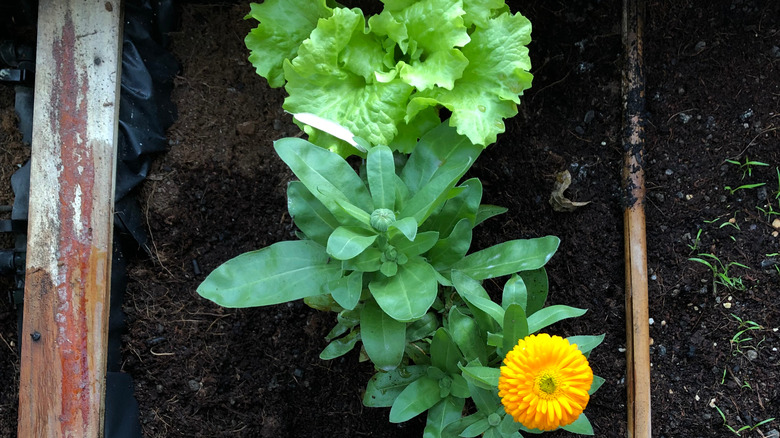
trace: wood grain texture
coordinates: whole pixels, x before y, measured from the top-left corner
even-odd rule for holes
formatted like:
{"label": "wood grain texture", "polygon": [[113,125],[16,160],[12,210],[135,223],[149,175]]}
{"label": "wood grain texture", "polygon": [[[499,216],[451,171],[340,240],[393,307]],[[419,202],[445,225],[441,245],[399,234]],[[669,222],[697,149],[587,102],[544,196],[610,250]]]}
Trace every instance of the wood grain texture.
{"label": "wood grain texture", "polygon": [[121,5],[118,1],[41,0],[39,6],[28,235],[22,355],[21,360],[18,437],[102,437],[113,217],[114,174],[118,123],[121,26]]}
{"label": "wood grain texture", "polygon": [[623,39],[625,54],[623,77],[624,110],[623,131],[624,164],[623,173],[623,185],[625,193],[624,228],[626,287],[626,326],[627,340],[626,344],[627,366],[627,430],[629,438],[651,438],[651,415],[649,329],[647,254],[645,216],[645,177],[644,166],[645,138],[644,123],[645,101],[645,84],[642,43],[644,0],[624,0],[623,21]]}

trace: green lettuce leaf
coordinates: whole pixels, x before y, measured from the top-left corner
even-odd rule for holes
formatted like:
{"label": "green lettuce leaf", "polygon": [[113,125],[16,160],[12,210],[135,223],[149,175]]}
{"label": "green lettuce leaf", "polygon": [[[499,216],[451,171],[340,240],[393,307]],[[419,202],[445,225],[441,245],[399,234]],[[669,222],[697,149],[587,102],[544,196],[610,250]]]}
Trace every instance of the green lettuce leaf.
{"label": "green lettuce leaf", "polygon": [[[413,88],[398,77],[383,83],[376,80],[376,72],[385,72],[383,60],[384,53],[381,41],[366,32],[363,14],[359,9],[337,8],[330,18],[320,20],[310,37],[300,46],[296,59],[284,62],[284,74],[288,82],[285,88],[289,94],[283,108],[292,113],[311,113],[340,124],[356,135],[375,145],[390,144],[397,132],[397,125],[404,120],[407,102]],[[309,140],[318,144],[317,135],[312,135]],[[337,150],[336,143],[330,143],[330,147]],[[306,133],[314,133],[310,127]]]}
{"label": "green lettuce leaf", "polygon": [[326,6],[325,0],[267,0],[261,4],[255,3],[250,4],[251,9],[244,19],[252,18],[259,21],[259,25],[250,32],[245,39],[245,44],[251,52],[248,59],[255,67],[258,74],[267,79],[270,86],[276,88],[283,86],[285,81],[282,64],[287,59],[292,59],[297,55],[299,45],[308,37],[317,24],[318,19],[328,17],[332,14],[332,9]]}
{"label": "green lettuce leaf", "polygon": [[409,4],[403,8],[386,9],[378,15],[370,18],[369,23],[372,32],[378,35],[385,36],[396,43],[401,52],[405,55],[398,65],[401,77],[404,81],[420,90],[430,89],[435,86],[452,89],[456,79],[460,78],[469,61],[458,48],[468,44],[470,40],[463,18],[464,12],[462,0],[423,0]]}
{"label": "green lettuce leaf", "polygon": [[531,86],[532,76],[528,71],[531,66],[526,45],[530,42],[531,23],[520,14],[512,15],[505,13],[491,20],[485,28],[477,27],[471,35],[471,42],[461,49],[469,62],[461,78],[457,80],[452,90],[437,88],[416,93],[412,97],[408,107],[407,120],[411,120],[420,111],[432,105],[442,105],[452,111],[449,125],[457,127],[458,133],[467,136],[473,143],[485,146],[495,142],[498,134],[505,131],[503,119],[516,115],[519,98],[523,91]]}

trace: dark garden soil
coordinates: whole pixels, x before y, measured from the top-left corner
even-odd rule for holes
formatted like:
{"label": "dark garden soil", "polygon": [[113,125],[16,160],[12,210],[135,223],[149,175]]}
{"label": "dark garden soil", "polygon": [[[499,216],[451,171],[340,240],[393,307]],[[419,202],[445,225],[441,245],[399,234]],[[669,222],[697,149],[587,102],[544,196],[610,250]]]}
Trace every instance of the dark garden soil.
{"label": "dark garden soil", "polygon": [[[353,352],[329,363],[318,359],[335,316],[310,309],[299,302],[259,309],[228,310],[201,299],[194,290],[207,273],[234,255],[294,237],[294,227],[286,210],[285,188],[292,175],[272,152],[271,141],[301,132],[282,110],[283,90],[272,90],[247,62],[243,39],[253,23],[241,20],[249,6],[189,4],[181,7],[181,30],[173,35],[171,49],[182,64],[173,95],[180,116],[169,132],[170,151],[160,157],[140,194],[153,243],[154,258],[139,256],[131,266],[125,306],[130,330],[125,337],[123,370],[134,376],[145,437],[421,437],[423,418],[400,425],[387,423],[388,409],[363,408],[360,394],[373,369]],[[780,429],[780,246],[780,1],[648,1],[645,52],[647,71],[647,225],[650,289],[653,437],[729,437],[734,430],[777,418],[741,435],[760,438]],[[607,380],[586,409],[598,437],[626,436],[624,269],[621,185],[621,3],[616,1],[567,2],[536,0],[510,5],[528,16],[534,25],[531,53],[535,78],[517,117],[507,122],[507,132],[481,156],[469,175],[479,177],[485,186],[484,202],[506,206],[510,211],[481,225],[474,237],[475,250],[509,239],[556,235],[563,241],[549,265],[550,303],[589,308],[586,316],[556,324],[551,331],[562,336],[606,333],[606,340],[590,357],[594,372]],[[0,304],[0,436],[15,436],[18,365],[15,312],[3,299]],[[9,175],[26,158],[14,125],[11,89],[0,87],[0,173],[0,205],[10,205]],[[566,195],[589,204],[571,213],[555,213],[548,202],[557,171],[570,170],[574,181]],[[714,284],[712,270],[688,258],[711,253],[727,268],[732,285]],[[740,167],[725,160],[766,162]],[[758,188],[735,188],[765,182]]]}

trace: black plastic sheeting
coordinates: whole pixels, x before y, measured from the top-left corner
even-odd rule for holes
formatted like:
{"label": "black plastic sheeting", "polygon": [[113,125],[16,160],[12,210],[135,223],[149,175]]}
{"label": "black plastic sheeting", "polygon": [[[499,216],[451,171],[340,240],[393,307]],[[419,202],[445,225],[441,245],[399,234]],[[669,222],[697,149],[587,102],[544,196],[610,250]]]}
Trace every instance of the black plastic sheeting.
{"label": "black plastic sheeting", "polygon": [[[133,396],[133,384],[130,375],[121,372],[121,336],[126,330],[122,305],[126,284],[126,268],[124,248],[141,248],[148,252],[146,227],[138,202],[133,195],[133,189],[146,178],[154,155],[167,149],[166,130],[176,118],[175,108],[170,99],[173,78],[178,70],[178,63],[166,49],[168,32],[176,25],[173,1],[125,0],[121,87],[115,202],[115,227],[112,265],[106,393],[105,436],[111,438],[133,438],[142,437],[137,404]],[[26,221],[28,212],[30,168],[28,162],[11,177],[15,196],[12,215],[12,221]],[[16,86],[16,108],[24,141],[29,143],[32,136],[33,89],[23,84]],[[13,1],[16,13],[34,23],[37,6],[34,1]],[[24,341],[21,331],[21,309],[20,305],[19,341]]]}

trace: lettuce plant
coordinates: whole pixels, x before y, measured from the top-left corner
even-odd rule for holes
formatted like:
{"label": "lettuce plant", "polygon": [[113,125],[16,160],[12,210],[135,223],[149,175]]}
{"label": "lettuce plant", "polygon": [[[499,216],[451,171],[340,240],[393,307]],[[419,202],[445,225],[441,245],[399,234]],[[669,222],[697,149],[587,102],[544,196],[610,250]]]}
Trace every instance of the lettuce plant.
{"label": "lettuce plant", "polygon": [[[284,86],[289,95],[283,107],[291,113],[310,113],[342,125],[371,144],[382,144],[401,152],[410,152],[421,135],[439,124],[439,108],[446,108],[452,113],[448,123],[473,143],[484,147],[495,142],[498,134],[504,131],[504,118],[515,116],[522,92],[531,86],[530,61],[526,45],[530,42],[531,23],[519,13],[512,14],[503,0],[384,0],[381,13],[368,17],[359,9],[334,6],[324,0],[267,0],[261,4],[253,3],[247,16],[260,22],[244,40],[251,53],[249,60],[272,87]],[[304,126],[310,141],[346,156],[356,152],[341,141],[310,126]]]}

